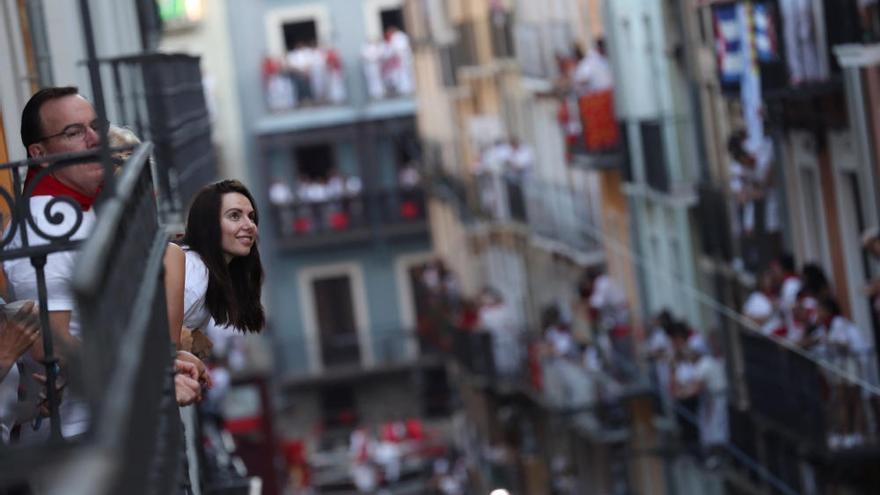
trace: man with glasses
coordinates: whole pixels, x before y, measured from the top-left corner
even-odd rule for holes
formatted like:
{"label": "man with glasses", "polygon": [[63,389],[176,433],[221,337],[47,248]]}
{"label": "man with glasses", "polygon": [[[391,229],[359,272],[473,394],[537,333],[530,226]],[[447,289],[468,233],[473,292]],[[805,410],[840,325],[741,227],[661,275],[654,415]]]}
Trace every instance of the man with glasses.
{"label": "man with glasses", "polygon": [[[30,166],[25,183],[25,189],[35,229],[28,225],[27,238],[29,247],[51,243],[40,231],[49,236],[71,235],[70,240],[84,240],[93,229],[96,219],[93,205],[102,185],[103,169],[100,162],[90,162],[59,168],[41,177],[37,177],[51,162]],[[30,159],[97,149],[100,144],[100,134],[107,124],[96,113],[92,105],[80,95],[76,87],[49,87],[36,92],[26,104],[22,114],[21,133],[22,142]],[[75,250],[49,253],[44,268],[47,293],[46,303],[57,356],[61,356],[62,374],[65,362],[79,347],[80,326],[75,310],[71,281],[76,255]],[[41,408],[46,409],[44,385],[33,378],[33,374],[45,375],[45,367],[39,362],[43,357],[42,342],[38,341],[29,354],[18,363],[19,377],[7,377],[2,388],[17,386],[22,410],[32,412],[21,416],[13,437],[25,444],[46,438],[49,430],[36,412]],[[38,300],[37,273],[29,257],[21,257],[2,262],[7,279],[10,300]],[[84,401],[68,395],[61,404],[61,433],[67,438],[83,433],[88,425],[88,413]],[[5,250],[24,248],[21,229],[26,227],[22,221]],[[66,202],[50,203],[58,197],[65,197]],[[77,227],[77,210],[81,211],[82,219]],[[53,221],[52,215],[60,215],[61,222]],[[62,376],[58,383],[66,381]]]}
{"label": "man with glasses", "polygon": [[[38,229],[49,236],[70,235],[70,240],[83,240],[90,234],[96,221],[93,205],[101,189],[104,171],[100,162],[96,161],[62,167],[38,177],[51,162],[30,166],[24,186],[34,223]],[[93,106],[72,87],[49,87],[36,92],[27,103],[22,114],[21,137],[29,158],[36,158],[93,150],[99,147],[102,134],[109,124],[97,116]],[[44,269],[47,293],[46,302],[57,355],[64,359],[76,352],[80,345],[80,330],[71,283],[76,257],[76,251],[62,251],[47,255]],[[37,342],[32,349],[30,357],[23,360],[19,376],[5,379],[0,388],[16,387],[23,392],[25,404],[31,404],[33,413],[46,406],[40,399],[44,392],[42,383],[32,378],[32,374],[45,374],[44,366],[38,362],[42,357],[42,342]],[[204,365],[194,356],[179,353],[175,365],[175,390],[178,403],[183,406],[199,400],[202,394],[199,380],[204,381]],[[6,260],[3,264],[12,300],[38,300],[36,272],[29,257]],[[69,437],[84,433],[88,426],[88,412],[83,401],[68,394],[60,405],[62,436]],[[20,424],[20,440],[24,442],[36,441],[48,436],[48,429],[38,417],[30,424]],[[46,244],[50,241],[28,226],[27,238],[30,246]],[[5,248],[11,250],[23,247],[20,229]],[[64,197],[68,203],[50,203],[58,197]],[[77,227],[77,209],[81,212],[82,220]],[[20,423],[32,418],[19,418]],[[60,214],[61,221],[54,217]]]}

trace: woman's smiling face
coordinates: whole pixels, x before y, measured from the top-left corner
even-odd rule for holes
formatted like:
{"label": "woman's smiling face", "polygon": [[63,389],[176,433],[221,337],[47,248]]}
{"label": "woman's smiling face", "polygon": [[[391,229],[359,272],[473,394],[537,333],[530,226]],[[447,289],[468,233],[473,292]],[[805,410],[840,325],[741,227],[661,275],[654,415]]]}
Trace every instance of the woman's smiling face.
{"label": "woman's smiling face", "polygon": [[257,226],[255,222],[256,214],[253,206],[245,195],[235,192],[231,192],[222,195],[220,211],[221,248],[227,263],[236,257],[247,256],[257,241]]}

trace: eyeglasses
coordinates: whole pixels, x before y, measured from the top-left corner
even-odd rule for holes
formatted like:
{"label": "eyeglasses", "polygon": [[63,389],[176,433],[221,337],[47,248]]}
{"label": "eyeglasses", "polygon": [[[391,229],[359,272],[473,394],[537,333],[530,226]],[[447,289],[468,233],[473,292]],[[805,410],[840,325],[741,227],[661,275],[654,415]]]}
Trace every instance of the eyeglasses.
{"label": "eyeglasses", "polygon": [[109,126],[108,120],[97,118],[87,125],[79,123],[68,125],[59,133],[40,138],[37,142],[40,142],[57,137],[63,137],[71,141],[84,139],[87,132],[87,126],[95,132],[99,134],[105,131]]}

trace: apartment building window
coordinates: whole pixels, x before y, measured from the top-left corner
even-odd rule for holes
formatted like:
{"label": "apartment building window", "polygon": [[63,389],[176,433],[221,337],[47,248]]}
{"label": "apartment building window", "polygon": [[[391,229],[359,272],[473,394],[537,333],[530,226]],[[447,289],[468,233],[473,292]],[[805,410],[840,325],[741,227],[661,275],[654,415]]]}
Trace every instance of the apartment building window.
{"label": "apartment building window", "polygon": [[379,11],[380,20],[383,32],[387,31],[389,28],[394,27],[402,31],[406,31],[402,7],[383,9]]}
{"label": "apartment building window", "polygon": [[640,130],[642,146],[644,171],[646,180],[649,186],[656,190],[666,192],[670,191],[670,186],[668,172],[665,157],[665,148],[663,142],[663,133],[661,121],[647,121],[640,123]]}
{"label": "apartment building window", "polygon": [[493,53],[496,58],[508,58],[514,56],[513,21],[513,13],[499,8],[491,10],[489,18],[491,39],[492,43]]}
{"label": "apartment building window", "polygon": [[308,267],[301,270],[298,276],[299,295],[311,369],[318,372],[329,367],[339,366],[372,365],[374,360],[370,330],[370,321],[363,270],[360,264],[351,262]]}
{"label": "apartment building window", "polygon": [[336,167],[336,157],[332,145],[328,144],[315,144],[296,147],[293,152],[298,180],[321,181],[325,181],[329,178]]}
{"label": "apartment building window", "polygon": [[351,278],[346,275],[336,275],[328,277],[316,279],[312,283],[321,349],[321,355],[322,361],[326,367],[360,363],[360,353],[356,320],[354,310]]}
{"label": "apartment building window", "polygon": [[265,16],[266,47],[270,57],[285,57],[298,46],[327,43],[331,38],[331,19],[329,11],[326,6],[316,3],[269,10]]}
{"label": "apartment building window", "polygon": [[288,52],[293,50],[298,46],[315,44],[318,38],[317,24],[315,20],[298,20],[284,23],[282,27],[284,39],[285,49]]}

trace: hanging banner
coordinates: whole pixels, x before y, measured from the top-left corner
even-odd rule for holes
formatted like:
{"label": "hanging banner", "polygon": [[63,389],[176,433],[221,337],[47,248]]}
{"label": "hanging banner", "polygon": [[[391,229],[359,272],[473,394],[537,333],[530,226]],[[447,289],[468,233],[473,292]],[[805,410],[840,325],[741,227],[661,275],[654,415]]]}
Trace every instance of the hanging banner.
{"label": "hanging banner", "polygon": [[620,129],[617,122],[614,109],[613,90],[606,90],[583,95],[578,100],[578,105],[582,126],[582,136],[585,147],[588,152],[600,152],[614,150],[620,142]]}

